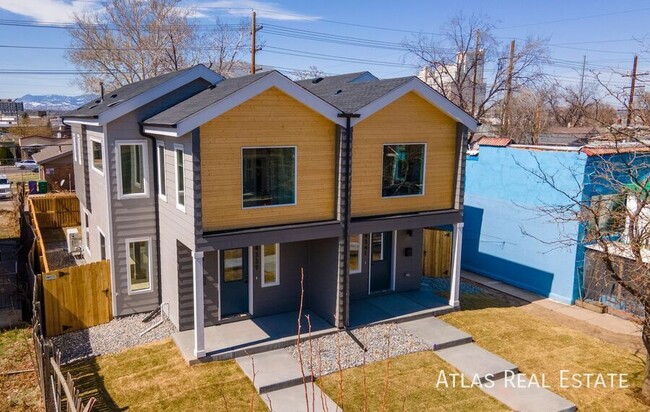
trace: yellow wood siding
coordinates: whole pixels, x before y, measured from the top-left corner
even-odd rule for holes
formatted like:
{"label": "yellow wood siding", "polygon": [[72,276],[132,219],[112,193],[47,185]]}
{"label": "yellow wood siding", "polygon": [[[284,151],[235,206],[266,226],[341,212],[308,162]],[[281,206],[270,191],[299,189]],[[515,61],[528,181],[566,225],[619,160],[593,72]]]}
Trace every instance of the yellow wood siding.
{"label": "yellow wood siding", "polygon": [[[204,231],[210,231],[336,219],[335,183],[335,124],[277,89],[272,88],[203,125],[200,130],[203,227]],[[243,209],[242,204],[242,147],[297,146],[297,189],[295,205]]]}
{"label": "yellow wood siding", "polygon": [[[412,91],[356,125],[354,129],[352,178],[352,217],[448,209],[453,208],[455,165],[456,135],[456,121],[445,114],[417,95]],[[424,195],[395,198],[382,198],[381,193],[382,179],[383,145],[392,143],[426,143],[425,180]]]}

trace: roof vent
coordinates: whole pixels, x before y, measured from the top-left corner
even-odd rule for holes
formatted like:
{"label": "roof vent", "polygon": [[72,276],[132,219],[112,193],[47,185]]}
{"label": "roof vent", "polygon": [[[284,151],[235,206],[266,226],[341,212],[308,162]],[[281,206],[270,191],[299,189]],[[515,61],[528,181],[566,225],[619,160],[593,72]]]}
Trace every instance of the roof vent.
{"label": "roof vent", "polygon": [[98,104],[94,104],[90,106],[89,105],[88,109],[92,109],[98,106],[96,105]]}
{"label": "roof vent", "polygon": [[117,94],[115,93],[110,96],[112,98],[116,98],[117,96]]}
{"label": "roof vent", "polygon": [[208,88],[211,90],[215,88],[216,88],[217,84],[218,83],[214,83],[210,84]]}
{"label": "roof vent", "polygon": [[335,94],[336,95],[343,93],[342,92],[342,90],[340,89],[336,91]]}
{"label": "roof vent", "polygon": [[122,100],[117,100],[119,101],[115,101],[108,104],[107,107],[112,107],[124,101]]}
{"label": "roof vent", "polygon": [[101,99],[96,99],[94,102],[94,103],[99,104],[101,101]]}
{"label": "roof vent", "polygon": [[321,77],[317,77],[319,78],[312,79],[312,84],[316,84],[320,82],[325,78]]}

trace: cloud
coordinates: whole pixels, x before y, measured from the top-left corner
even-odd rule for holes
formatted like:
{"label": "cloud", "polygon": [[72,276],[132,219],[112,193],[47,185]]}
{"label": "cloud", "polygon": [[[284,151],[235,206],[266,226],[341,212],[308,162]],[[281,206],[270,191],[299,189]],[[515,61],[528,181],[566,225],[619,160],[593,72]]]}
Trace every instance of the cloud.
{"label": "cloud", "polygon": [[319,19],[319,16],[314,16],[296,13],[286,9],[276,3],[270,3],[254,0],[217,0],[213,1],[203,2],[193,5],[201,14],[205,14],[209,11],[217,10],[235,16],[249,16],[252,10],[256,11],[258,17],[262,17],[268,20],[297,21],[311,21]]}
{"label": "cloud", "polygon": [[73,13],[79,13],[85,10],[90,10],[100,8],[99,2],[88,1],[44,0],[2,0],[0,3],[0,9],[8,11],[12,13],[28,17],[42,23],[69,23],[73,21]]}

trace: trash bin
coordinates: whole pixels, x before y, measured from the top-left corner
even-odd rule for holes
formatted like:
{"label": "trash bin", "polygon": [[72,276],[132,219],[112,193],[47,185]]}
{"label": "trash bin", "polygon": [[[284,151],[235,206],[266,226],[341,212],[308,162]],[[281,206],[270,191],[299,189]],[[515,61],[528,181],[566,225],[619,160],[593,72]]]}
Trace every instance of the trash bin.
{"label": "trash bin", "polygon": [[47,193],[48,189],[48,185],[47,181],[41,181],[43,180],[39,181],[38,182],[38,187],[37,191],[40,195],[41,194]]}
{"label": "trash bin", "polygon": [[35,181],[28,181],[28,190],[29,194],[36,194],[37,192],[37,182]]}

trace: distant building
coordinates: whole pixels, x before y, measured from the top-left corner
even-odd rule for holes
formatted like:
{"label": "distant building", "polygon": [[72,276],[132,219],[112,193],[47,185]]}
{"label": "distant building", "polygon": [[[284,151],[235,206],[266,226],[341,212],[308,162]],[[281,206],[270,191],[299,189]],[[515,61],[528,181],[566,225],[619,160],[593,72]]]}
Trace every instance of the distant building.
{"label": "distant building", "polygon": [[48,182],[49,191],[73,191],[75,188],[73,160],[73,153],[71,144],[56,146],[50,146],[46,147],[39,152],[33,155],[33,159],[38,163],[40,179]]}
{"label": "distant building", "polygon": [[24,107],[23,102],[17,102],[13,100],[9,99],[0,99],[0,114],[5,115],[15,116],[24,111]]}

